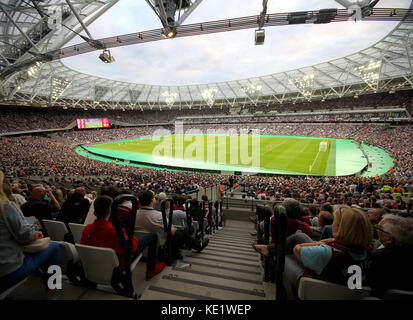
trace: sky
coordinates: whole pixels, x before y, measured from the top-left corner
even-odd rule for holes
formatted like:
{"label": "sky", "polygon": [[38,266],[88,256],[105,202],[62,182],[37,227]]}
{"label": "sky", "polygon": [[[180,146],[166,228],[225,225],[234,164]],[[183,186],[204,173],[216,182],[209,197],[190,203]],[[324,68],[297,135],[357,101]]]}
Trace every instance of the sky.
{"label": "sky", "polygon": [[[170,39],[142,44],[110,49],[111,53],[116,59],[115,63],[107,64],[98,59],[99,51],[68,58],[61,60],[65,65],[81,72],[116,80],[142,84],[163,85],[177,85],[200,84],[243,79],[296,69],[342,57],[373,45],[391,31],[398,24],[395,22],[342,22],[318,25],[304,25],[265,27],[265,44],[258,47],[254,43],[255,33],[253,29],[190,37]],[[161,28],[159,19],[144,0],[121,0],[87,28],[95,39]],[[204,0],[182,24],[187,24],[256,15],[262,11],[262,0]],[[333,0],[268,0],[267,13],[278,13],[342,7]],[[393,8],[408,8],[411,0],[381,0],[376,7]],[[67,46],[84,41],[77,35]]]}

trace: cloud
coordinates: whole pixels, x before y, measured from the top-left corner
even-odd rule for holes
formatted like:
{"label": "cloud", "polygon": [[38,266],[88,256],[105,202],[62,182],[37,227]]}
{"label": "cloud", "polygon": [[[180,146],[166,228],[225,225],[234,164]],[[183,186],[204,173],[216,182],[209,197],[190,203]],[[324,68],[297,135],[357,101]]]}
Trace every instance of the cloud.
{"label": "cloud", "polygon": [[[266,38],[264,46],[254,46],[254,29],[160,41],[138,45],[111,49],[111,53],[115,56],[116,62],[112,64],[103,64],[97,57],[99,53],[95,52],[62,60],[68,66],[82,72],[117,80],[144,84],[175,85],[198,84],[234,80],[276,73],[303,67],[341,57],[368,47],[378,41],[397,25],[393,22],[342,22],[323,25],[306,25],[271,27],[265,28]],[[160,22],[145,1],[121,1],[89,27],[95,38],[105,37],[159,28]],[[229,0],[225,1],[215,0],[208,0],[202,2],[184,24],[223,19],[234,17],[257,15],[262,9],[262,1]],[[310,10],[340,6],[332,0],[293,0],[286,2],[268,1],[268,13]],[[378,5],[382,7],[409,7],[410,0],[381,0]]]}

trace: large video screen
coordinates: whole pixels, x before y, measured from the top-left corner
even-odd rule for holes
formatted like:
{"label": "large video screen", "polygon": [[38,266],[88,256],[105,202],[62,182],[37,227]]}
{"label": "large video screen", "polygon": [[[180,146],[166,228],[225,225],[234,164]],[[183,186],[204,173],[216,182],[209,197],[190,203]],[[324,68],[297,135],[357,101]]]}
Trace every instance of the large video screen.
{"label": "large video screen", "polygon": [[110,126],[109,119],[107,118],[96,118],[94,119],[77,119],[77,128],[80,129],[100,128],[109,128]]}

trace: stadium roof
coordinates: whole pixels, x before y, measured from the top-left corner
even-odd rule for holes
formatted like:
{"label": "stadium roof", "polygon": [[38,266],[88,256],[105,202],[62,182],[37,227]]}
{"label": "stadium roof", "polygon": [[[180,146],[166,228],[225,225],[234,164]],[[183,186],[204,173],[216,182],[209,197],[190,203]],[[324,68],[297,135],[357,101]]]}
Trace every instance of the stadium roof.
{"label": "stadium roof", "polygon": [[[24,104],[44,106],[59,106],[70,108],[136,109],[181,108],[190,108],[197,107],[218,108],[223,105],[236,106],[263,104],[277,104],[329,99],[383,92],[390,92],[413,87],[412,66],[413,48],[411,12],[386,36],[374,45],[353,54],[334,60],[294,70],[251,78],[217,83],[170,86],[131,83],[112,80],[82,73],[65,66],[61,60],[53,60],[64,51],[63,46],[84,30],[78,19],[65,1],[49,0],[40,2],[24,0],[7,0],[0,7],[0,72],[3,76],[0,80],[0,94],[7,103],[12,101]],[[86,28],[120,0],[92,1],[80,1],[71,0],[70,4],[74,7]],[[89,44],[99,47],[99,43],[93,43],[94,39],[87,39]],[[413,8],[413,0],[409,8]]]}

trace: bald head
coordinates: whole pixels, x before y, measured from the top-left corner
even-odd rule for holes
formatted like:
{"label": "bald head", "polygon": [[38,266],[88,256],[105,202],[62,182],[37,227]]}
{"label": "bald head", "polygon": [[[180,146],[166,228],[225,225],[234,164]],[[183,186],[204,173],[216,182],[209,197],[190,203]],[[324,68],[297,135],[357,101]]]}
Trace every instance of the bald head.
{"label": "bald head", "polygon": [[40,200],[44,198],[46,194],[46,191],[44,187],[35,187],[32,191],[30,197],[33,199],[40,199]]}
{"label": "bald head", "polygon": [[385,210],[380,208],[376,208],[374,209],[370,209],[368,212],[368,217],[371,223],[376,224],[377,224],[381,221],[384,214],[385,214]]}

